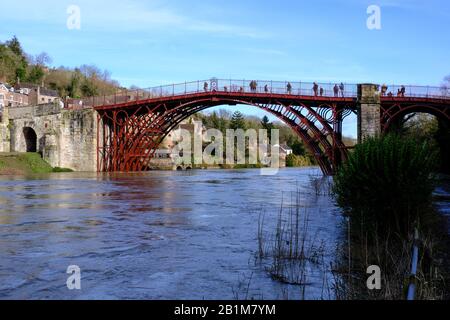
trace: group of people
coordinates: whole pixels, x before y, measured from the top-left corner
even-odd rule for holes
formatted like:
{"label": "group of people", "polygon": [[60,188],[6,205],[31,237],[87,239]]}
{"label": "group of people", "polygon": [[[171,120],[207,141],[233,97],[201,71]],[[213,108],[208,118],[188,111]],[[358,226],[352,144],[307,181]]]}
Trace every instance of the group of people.
{"label": "group of people", "polygon": [[[340,97],[338,96],[345,97],[345,88],[344,83],[341,82],[339,85],[335,84],[333,88],[334,97]],[[312,90],[313,90],[314,96],[324,96],[325,92],[324,87],[320,86],[315,82],[314,82]],[[253,80],[249,83],[250,92],[254,93],[258,92],[258,85],[257,81]],[[231,91],[238,92],[245,92],[244,87],[238,87],[232,84]],[[293,87],[291,83],[287,81],[286,88],[286,92],[291,95]],[[264,84],[264,93],[272,92],[272,88],[269,88],[268,84]],[[203,88],[205,92],[209,91],[209,86],[208,82],[204,82],[204,86]],[[382,92],[384,96],[387,91],[387,87],[383,85]],[[228,93],[228,87],[226,85],[223,90]],[[404,86],[401,91],[404,96]]]}
{"label": "group of people", "polygon": [[[339,85],[337,84],[334,85],[333,89],[334,97],[340,97],[338,96],[344,97],[345,95],[345,86],[343,82],[342,81]],[[314,96],[323,96],[324,94],[324,90],[322,86],[319,86],[315,81],[312,89],[314,93]]]}
{"label": "group of people", "polygon": [[[388,88],[389,87],[385,84],[383,84],[381,88],[381,95],[384,96],[393,97],[394,95],[391,90],[387,94]],[[402,85],[398,90],[397,88],[397,97],[405,97],[406,90],[405,86]]]}

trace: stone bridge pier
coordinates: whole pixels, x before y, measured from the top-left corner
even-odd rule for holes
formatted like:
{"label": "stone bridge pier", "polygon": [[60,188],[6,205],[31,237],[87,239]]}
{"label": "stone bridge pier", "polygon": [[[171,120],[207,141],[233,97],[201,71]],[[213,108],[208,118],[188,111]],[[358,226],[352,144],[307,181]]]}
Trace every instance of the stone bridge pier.
{"label": "stone bridge pier", "polygon": [[360,143],[369,137],[374,137],[381,134],[381,124],[380,120],[381,114],[381,99],[379,89],[379,85],[373,84],[359,84],[358,87],[357,101],[358,115],[358,124],[357,128],[358,132],[358,143]]}

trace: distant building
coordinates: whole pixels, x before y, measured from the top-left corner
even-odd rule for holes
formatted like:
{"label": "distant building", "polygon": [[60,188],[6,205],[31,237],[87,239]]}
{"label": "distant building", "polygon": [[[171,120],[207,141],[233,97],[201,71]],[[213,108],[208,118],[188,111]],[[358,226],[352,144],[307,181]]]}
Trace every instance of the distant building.
{"label": "distant building", "polygon": [[29,104],[29,96],[25,93],[16,90],[11,86],[5,83],[0,83],[0,110],[2,110],[4,106],[11,107],[24,106]]}
{"label": "distant building", "polygon": [[15,90],[19,92],[23,92],[24,94],[28,94],[29,100],[29,104],[34,105],[46,104],[61,101],[57,91],[45,88],[34,84],[24,83],[20,83],[15,86]]}
{"label": "distant building", "polygon": [[291,154],[293,154],[293,149],[288,146],[285,144],[277,145],[279,144],[275,145],[275,147],[279,147],[280,154],[285,154],[287,156]]}
{"label": "distant building", "polygon": [[180,157],[191,159],[192,153],[190,150],[183,150],[182,154],[177,153],[175,146],[179,142],[182,135],[182,130],[186,130],[190,134],[192,139],[196,135],[200,138],[206,130],[201,121],[194,121],[187,119],[180,123],[180,125],[174,130],[169,133],[160,145],[158,150],[156,150],[154,156],[150,162],[150,169],[170,169],[177,170],[181,168],[186,169],[193,167],[191,163],[186,163],[180,166]]}

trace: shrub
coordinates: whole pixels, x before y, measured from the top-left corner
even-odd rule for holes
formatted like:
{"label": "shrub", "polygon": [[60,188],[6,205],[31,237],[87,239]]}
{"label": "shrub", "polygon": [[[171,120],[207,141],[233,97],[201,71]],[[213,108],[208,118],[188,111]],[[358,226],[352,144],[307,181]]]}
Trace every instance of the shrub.
{"label": "shrub", "polygon": [[413,138],[403,137],[396,135],[389,135],[381,137],[370,138],[361,144],[357,145],[347,161],[338,171],[333,189],[338,205],[351,215],[354,223],[364,222],[375,225],[381,229],[389,228],[395,232],[408,232],[413,222],[429,207],[433,185],[432,173],[436,167],[438,156],[436,151],[426,142],[419,142]]}
{"label": "shrub", "polygon": [[299,156],[294,154],[290,154],[286,156],[286,167],[295,167],[312,166],[313,164],[313,162],[306,156]]}

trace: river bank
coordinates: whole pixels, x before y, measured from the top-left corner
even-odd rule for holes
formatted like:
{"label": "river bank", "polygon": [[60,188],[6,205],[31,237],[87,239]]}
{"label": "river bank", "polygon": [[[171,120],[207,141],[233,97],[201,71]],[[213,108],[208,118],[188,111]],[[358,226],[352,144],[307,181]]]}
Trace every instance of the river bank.
{"label": "river bank", "polygon": [[41,156],[37,153],[0,153],[0,175],[26,175],[40,173],[63,172],[70,172],[70,169],[55,168],[51,167],[48,163],[43,160]]}

